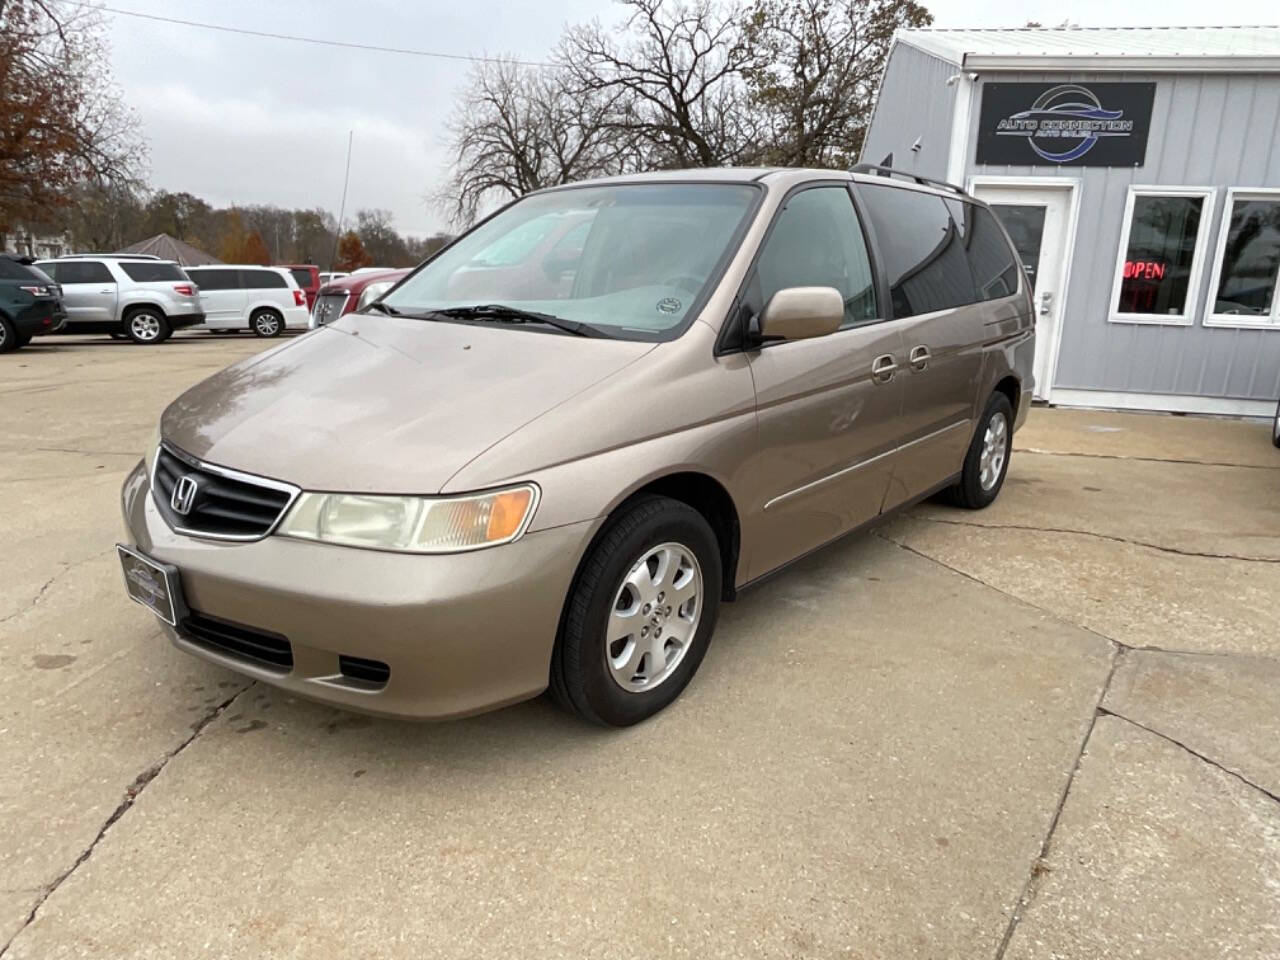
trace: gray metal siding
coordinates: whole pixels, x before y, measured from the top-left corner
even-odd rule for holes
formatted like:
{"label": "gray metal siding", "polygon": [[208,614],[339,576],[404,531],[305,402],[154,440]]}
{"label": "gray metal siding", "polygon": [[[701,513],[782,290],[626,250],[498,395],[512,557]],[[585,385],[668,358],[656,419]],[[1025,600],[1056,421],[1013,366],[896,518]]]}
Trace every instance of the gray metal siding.
{"label": "gray metal siding", "polygon": [[[1076,246],[1070,279],[1054,387],[1263,400],[1280,397],[1280,330],[1206,328],[1202,323],[1228,187],[1280,187],[1280,77],[1255,75],[1124,75],[1126,81],[1157,82],[1145,166],[1137,168],[1073,168],[973,165],[981,91],[975,91],[966,158],[970,175],[1031,177],[1062,176],[1080,179],[1081,192]],[[1200,268],[1200,283],[1192,327],[1108,323],[1107,317],[1128,185],[1211,186],[1218,190],[1209,222],[1209,245]],[[985,79],[1002,82],[1115,81],[1115,74],[995,74]]]}
{"label": "gray metal siding", "polygon": [[[939,179],[945,177],[956,88],[947,86],[947,79],[958,72],[957,67],[907,45],[899,43],[894,45],[885,70],[873,118],[861,152],[861,161],[878,164],[891,152],[895,168]],[[911,147],[919,137],[922,149],[913,153]]]}

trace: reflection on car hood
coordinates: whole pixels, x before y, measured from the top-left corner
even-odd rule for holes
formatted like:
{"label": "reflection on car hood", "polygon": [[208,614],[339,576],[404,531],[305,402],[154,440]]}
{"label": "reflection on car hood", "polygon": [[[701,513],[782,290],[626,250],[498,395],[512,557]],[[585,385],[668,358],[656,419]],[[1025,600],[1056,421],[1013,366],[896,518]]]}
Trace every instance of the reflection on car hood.
{"label": "reflection on car hood", "polygon": [[352,313],[334,324],[229,367],[181,395],[164,413],[162,424],[165,440],[208,462],[297,484],[305,489],[391,493],[435,493],[469,461],[539,415],[605,379],[654,348],[650,343],[583,338],[499,325],[465,325]]}

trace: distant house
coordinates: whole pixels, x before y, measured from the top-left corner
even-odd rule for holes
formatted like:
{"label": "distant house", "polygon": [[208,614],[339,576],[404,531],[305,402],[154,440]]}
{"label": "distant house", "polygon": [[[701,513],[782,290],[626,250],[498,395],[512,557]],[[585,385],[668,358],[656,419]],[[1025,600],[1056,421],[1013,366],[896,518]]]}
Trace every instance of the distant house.
{"label": "distant house", "polygon": [[50,259],[71,252],[71,244],[69,235],[46,226],[19,224],[10,231],[4,233],[0,238],[3,242],[3,248],[0,252],[14,253],[42,259]]}
{"label": "distant house", "polygon": [[153,255],[165,260],[175,261],[183,266],[193,266],[222,264],[220,260],[194,246],[167,234],[162,233],[131,245],[117,252]]}

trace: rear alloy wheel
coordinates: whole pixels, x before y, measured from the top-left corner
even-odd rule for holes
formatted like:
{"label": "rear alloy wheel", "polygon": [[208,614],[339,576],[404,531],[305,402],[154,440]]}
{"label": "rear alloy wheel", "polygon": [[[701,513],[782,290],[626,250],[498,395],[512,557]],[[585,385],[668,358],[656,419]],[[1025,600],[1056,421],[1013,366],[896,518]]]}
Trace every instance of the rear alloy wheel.
{"label": "rear alloy wheel", "polygon": [[279,314],[269,310],[258,310],[251,316],[250,326],[255,335],[262,338],[270,338],[279,336],[283,328],[283,321]]}
{"label": "rear alloy wheel", "polygon": [[720,552],[714,532],[700,513],[682,502],[660,497],[647,497],[631,504],[613,518],[585,559],[567,603],[563,626],[552,657],[550,689],[560,703],[586,720],[606,726],[628,726],[652,716],[676,699],[696,672],[708,648],[718,614],[722,574]]}
{"label": "rear alloy wheel", "polygon": [[166,317],[159,311],[153,308],[143,308],[132,311],[124,320],[125,332],[129,339],[135,343],[147,345],[162,343],[170,336],[171,330]]}
{"label": "rear alloy wheel", "polygon": [[5,353],[14,351],[21,345],[18,340],[18,336],[15,329],[8,319],[0,316],[0,353]]}
{"label": "rear alloy wheel", "polygon": [[1009,400],[1003,393],[995,393],[989,400],[967,453],[959,481],[946,492],[948,499],[956,505],[970,509],[982,509],[991,504],[999,494],[1007,472],[1012,445],[1013,408]]}

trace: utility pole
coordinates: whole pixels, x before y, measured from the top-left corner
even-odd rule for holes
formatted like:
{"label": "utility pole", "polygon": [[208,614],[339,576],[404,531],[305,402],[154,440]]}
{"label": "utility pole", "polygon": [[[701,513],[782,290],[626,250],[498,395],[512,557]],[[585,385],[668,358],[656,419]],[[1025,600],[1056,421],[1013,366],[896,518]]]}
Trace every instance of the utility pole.
{"label": "utility pole", "polygon": [[347,196],[354,130],[349,131],[349,137],[343,190],[332,255],[328,264],[329,272],[333,270],[342,233],[341,229],[345,211],[345,204]]}

